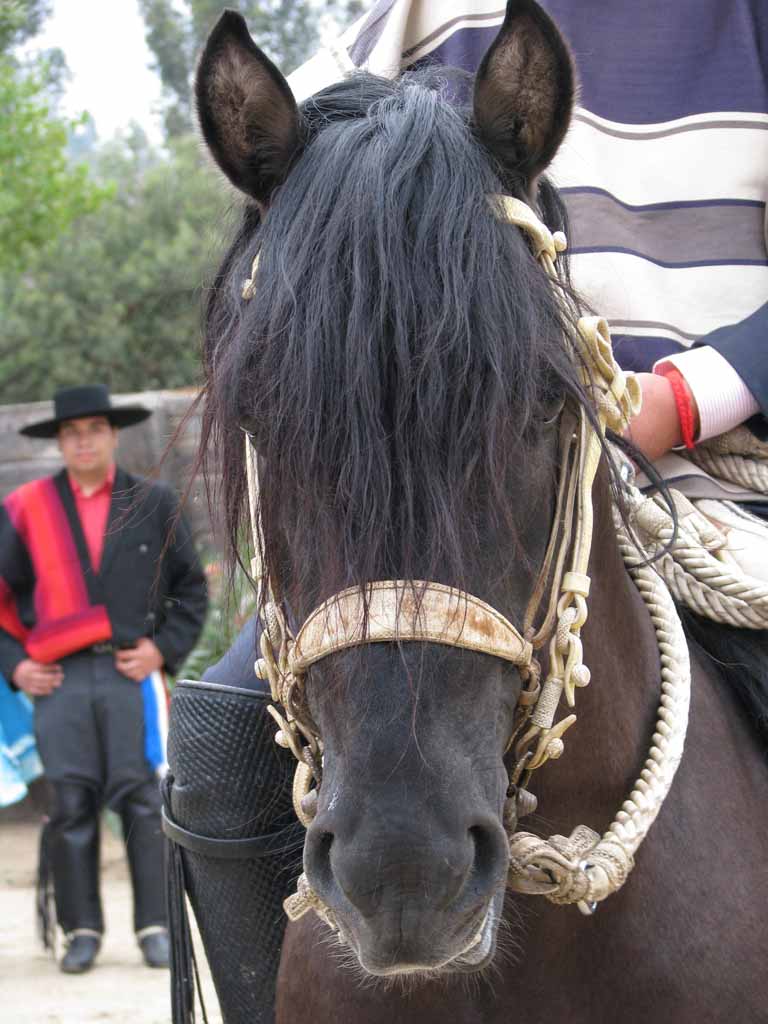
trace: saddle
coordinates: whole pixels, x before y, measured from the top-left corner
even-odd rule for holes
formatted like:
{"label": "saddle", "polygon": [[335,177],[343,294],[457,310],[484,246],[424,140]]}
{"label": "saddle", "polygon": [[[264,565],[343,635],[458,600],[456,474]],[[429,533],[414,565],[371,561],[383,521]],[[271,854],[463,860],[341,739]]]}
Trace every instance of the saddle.
{"label": "saddle", "polygon": [[[627,462],[625,474],[629,482],[627,493],[635,538],[667,585],[678,604],[713,622],[752,629],[768,629],[768,523],[735,502],[702,498],[693,500],[674,488],[669,489],[674,510],[662,494],[641,492],[634,484],[632,467]],[[742,426],[698,446],[686,455],[689,460],[712,476],[764,497],[768,512],[768,443],[757,438],[747,427]]]}

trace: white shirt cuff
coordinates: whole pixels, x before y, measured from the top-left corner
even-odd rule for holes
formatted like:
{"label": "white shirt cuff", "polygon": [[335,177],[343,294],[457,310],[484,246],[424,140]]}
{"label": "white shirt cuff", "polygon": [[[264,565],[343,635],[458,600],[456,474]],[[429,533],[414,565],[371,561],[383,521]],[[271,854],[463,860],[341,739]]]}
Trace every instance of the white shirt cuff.
{"label": "white shirt cuff", "polygon": [[759,411],[760,406],[742,379],[725,358],[716,350],[707,345],[659,359],[653,366],[653,371],[666,364],[674,365],[683,376],[697,404],[700,423],[698,441],[703,441],[726,432],[743,422]]}

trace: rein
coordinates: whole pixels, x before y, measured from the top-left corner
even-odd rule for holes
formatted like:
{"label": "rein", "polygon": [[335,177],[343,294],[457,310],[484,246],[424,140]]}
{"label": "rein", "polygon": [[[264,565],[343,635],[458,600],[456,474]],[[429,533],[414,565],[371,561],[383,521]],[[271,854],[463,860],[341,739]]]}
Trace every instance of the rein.
{"label": "rein", "polygon": [[[261,559],[263,549],[256,450],[246,436],[246,457],[251,525],[256,554],[250,567],[257,586],[262,629],[256,675],[268,681],[275,706],[267,708],[277,724],[276,743],[291,750],[297,761],[293,790],[294,809],[306,828],[314,818],[322,775],[323,742],[303,703],[303,682],[309,667],[331,654],[367,643],[414,641],[439,643],[489,654],[517,665],[523,681],[509,745],[515,763],[504,817],[510,841],[510,887],[519,892],[544,895],[555,903],[576,903],[584,913],[592,913],[600,901],[622,886],[634,864],[634,855],[667,794],[682,753],[688,714],[690,670],[686,640],[670,594],[654,569],[630,564],[637,551],[619,518],[615,517],[622,555],[653,619],[661,656],[662,694],[659,718],[649,757],[632,792],[602,838],[587,826],[578,826],[569,837],[553,836],[546,840],[516,829],[518,818],[536,808],[536,798],[528,789],[532,772],[564,753],[563,735],[577,720],[572,712],[555,721],[563,696],[569,710],[575,706],[576,690],[590,683],[590,671],[584,663],[581,631],[587,619],[590,582],[588,571],[593,532],[592,490],[608,427],[620,431],[640,407],[640,389],[634,377],[626,377],[614,360],[607,322],[598,316],[579,319],[574,358],[579,364],[582,385],[597,409],[597,430],[582,407],[561,413],[560,471],[554,519],[543,564],[524,616],[522,632],[483,600],[460,590],[429,581],[377,581],[336,593],[312,611],[294,637]],[[567,248],[564,234],[550,232],[528,205],[510,196],[493,196],[490,200],[495,216],[524,230],[543,270],[554,280],[556,257]],[[285,901],[286,914],[293,921],[312,908],[333,928],[333,915],[301,875],[297,893]],[[548,674],[543,682],[536,652],[549,643]],[[244,300],[254,295],[258,256],[243,289]],[[549,595],[542,621],[535,626],[549,586]]]}

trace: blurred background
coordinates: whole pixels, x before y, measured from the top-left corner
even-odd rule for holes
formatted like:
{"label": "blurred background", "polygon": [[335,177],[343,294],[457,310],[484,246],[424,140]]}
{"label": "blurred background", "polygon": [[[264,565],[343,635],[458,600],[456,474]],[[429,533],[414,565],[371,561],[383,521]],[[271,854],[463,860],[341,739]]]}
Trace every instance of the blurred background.
{"label": "blurred background", "polygon": [[[199,379],[200,315],[203,295],[238,200],[205,156],[194,123],[190,86],[198,52],[225,5],[221,0],[0,0],[0,500],[25,481],[55,471],[59,464],[56,444],[20,439],[18,428],[48,413],[43,405],[57,388],[89,382],[107,383],[112,393],[149,406],[156,412],[145,424],[121,435],[120,461],[129,471],[158,474],[184,493],[198,437],[194,418],[160,466],[165,447],[192,403]],[[246,18],[254,38],[287,74],[362,13],[362,0],[229,0]],[[227,642],[215,589],[217,573],[216,542],[200,480],[194,482],[187,507],[214,584],[214,604],[205,635],[185,671],[195,675]]]}
{"label": "blurred background", "polygon": [[[155,411],[147,423],[121,434],[120,463],[130,470],[151,475],[196,394],[199,380],[200,312],[204,291],[238,200],[205,157],[194,126],[190,87],[197,53],[225,4],[219,0],[0,0],[0,499],[26,481],[54,471],[59,465],[56,443],[21,439],[19,427],[44,417],[55,389],[90,382],[105,382],[117,400],[139,401]],[[31,797],[0,811],[0,1018],[20,1024],[89,1024],[94,1021],[164,1024],[170,1019],[167,973],[144,970],[129,927],[130,892],[121,844],[107,827],[102,855],[109,932],[98,970],[89,976],[64,978],[36,942],[33,921],[33,890],[41,792],[34,782]],[[246,17],[254,38],[287,74],[364,12],[360,0],[226,0]],[[227,602],[221,592],[217,544],[200,480],[192,482],[187,510],[206,564],[213,598],[207,626],[183,673],[195,677],[218,655],[249,610],[247,594]],[[198,436],[195,418],[157,470],[182,493],[187,486]]]}
{"label": "blurred background", "polygon": [[[190,386],[198,379],[198,318],[201,288],[215,258],[219,229],[232,198],[203,156],[194,127],[190,93],[192,72],[203,40],[225,5],[219,0],[0,0],[0,403],[17,403],[49,398],[54,388],[97,378],[119,393]],[[286,74],[296,67],[326,38],[359,15],[364,5],[357,0],[228,0],[245,15],[254,38]]]}

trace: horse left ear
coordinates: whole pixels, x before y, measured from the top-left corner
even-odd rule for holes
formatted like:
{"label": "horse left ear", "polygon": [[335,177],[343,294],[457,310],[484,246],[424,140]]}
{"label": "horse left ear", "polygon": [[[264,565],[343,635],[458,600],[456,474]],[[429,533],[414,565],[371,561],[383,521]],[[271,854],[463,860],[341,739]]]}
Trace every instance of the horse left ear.
{"label": "horse left ear", "polygon": [[197,69],[195,91],[200,127],[211,154],[232,183],[239,189],[265,205],[287,174],[293,157],[300,146],[300,117],[295,100],[286,80],[277,68],[253,42],[244,19],[236,12],[229,10],[223,13],[208,38]]}
{"label": "horse left ear", "polygon": [[568,48],[556,25],[534,0],[508,0],[504,22],[494,42],[483,59],[477,72],[474,96],[474,120],[477,134],[506,170],[521,175],[529,187],[551,162],[565,135],[570,122],[575,94],[575,72]]}

